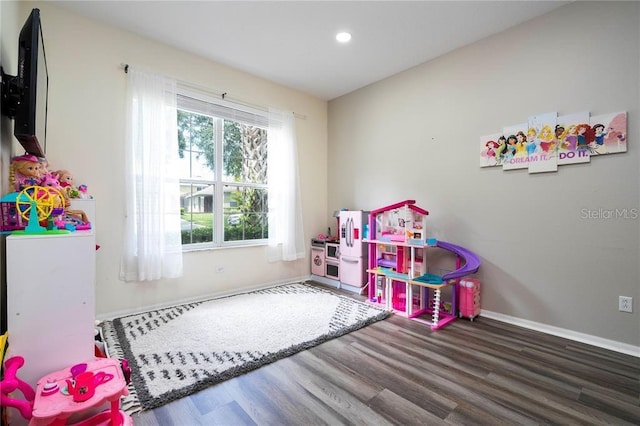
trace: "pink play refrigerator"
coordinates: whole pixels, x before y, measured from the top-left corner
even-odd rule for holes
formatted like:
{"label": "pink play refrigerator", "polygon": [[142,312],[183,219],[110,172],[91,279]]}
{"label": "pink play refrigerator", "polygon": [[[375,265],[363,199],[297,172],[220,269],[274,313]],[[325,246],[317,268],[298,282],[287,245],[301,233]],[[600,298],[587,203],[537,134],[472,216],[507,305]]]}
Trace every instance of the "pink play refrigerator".
{"label": "pink play refrigerator", "polygon": [[345,285],[360,288],[366,284],[367,276],[365,272],[367,260],[366,257],[367,251],[365,245],[362,241],[364,237],[364,225],[368,223],[368,212],[358,211],[341,211],[339,216],[340,222],[340,282]]}

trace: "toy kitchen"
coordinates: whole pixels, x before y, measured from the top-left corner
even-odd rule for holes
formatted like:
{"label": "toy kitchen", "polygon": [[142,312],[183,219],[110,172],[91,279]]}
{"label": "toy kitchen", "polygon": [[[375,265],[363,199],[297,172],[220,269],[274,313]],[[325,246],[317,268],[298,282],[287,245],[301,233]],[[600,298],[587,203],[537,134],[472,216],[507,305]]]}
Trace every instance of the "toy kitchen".
{"label": "toy kitchen", "polygon": [[366,288],[366,245],[362,241],[365,236],[365,230],[368,220],[368,211],[339,211],[338,219],[339,239],[335,237],[325,237],[321,235],[311,240],[311,279],[324,284],[362,294]]}
{"label": "toy kitchen", "polygon": [[320,277],[328,279],[335,282],[328,283],[324,280],[320,280],[324,283],[333,285],[338,287],[340,277],[339,270],[339,243],[336,241],[315,238],[311,240],[311,274],[317,276],[312,278]]}

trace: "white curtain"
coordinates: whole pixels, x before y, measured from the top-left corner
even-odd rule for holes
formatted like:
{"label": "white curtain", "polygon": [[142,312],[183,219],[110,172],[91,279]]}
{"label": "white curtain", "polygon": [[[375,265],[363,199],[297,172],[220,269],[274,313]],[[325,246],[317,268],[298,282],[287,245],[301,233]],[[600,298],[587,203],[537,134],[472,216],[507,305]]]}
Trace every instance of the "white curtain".
{"label": "white curtain", "polygon": [[165,77],[129,68],[127,76],[127,134],[125,160],[125,205],[125,240],[120,273],[120,278],[125,281],[148,281],[182,276],[182,261],[178,156],[176,93],[176,82]]}
{"label": "white curtain", "polygon": [[281,260],[290,261],[303,258],[305,254],[305,250],[297,159],[297,148],[295,132],[295,120],[293,112],[275,110],[270,108],[269,113],[268,144],[268,197],[269,223],[268,260],[272,262]]}

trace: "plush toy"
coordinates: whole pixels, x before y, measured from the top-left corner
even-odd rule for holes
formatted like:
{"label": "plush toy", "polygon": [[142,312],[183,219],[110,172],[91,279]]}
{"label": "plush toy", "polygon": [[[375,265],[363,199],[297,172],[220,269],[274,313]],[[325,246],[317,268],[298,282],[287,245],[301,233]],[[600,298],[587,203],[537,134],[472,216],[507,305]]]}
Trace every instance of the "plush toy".
{"label": "plush toy", "polygon": [[39,174],[40,178],[38,185],[41,186],[51,187],[59,191],[64,195],[64,191],[61,185],[56,172],[52,172],[48,170],[49,163],[46,158],[40,157],[38,159],[40,166]]}
{"label": "plush toy", "polygon": [[56,175],[50,172],[46,172],[41,178],[40,183],[39,181],[39,186],[45,186],[52,187],[56,189],[60,189],[61,187],[60,183]]}
{"label": "plush toy", "polygon": [[49,187],[57,191],[50,191],[50,194],[54,196],[55,203],[54,207],[64,209],[70,205],[70,201],[65,191],[61,186],[57,178],[56,174],[50,172],[46,172],[41,178],[38,186],[45,187]]}

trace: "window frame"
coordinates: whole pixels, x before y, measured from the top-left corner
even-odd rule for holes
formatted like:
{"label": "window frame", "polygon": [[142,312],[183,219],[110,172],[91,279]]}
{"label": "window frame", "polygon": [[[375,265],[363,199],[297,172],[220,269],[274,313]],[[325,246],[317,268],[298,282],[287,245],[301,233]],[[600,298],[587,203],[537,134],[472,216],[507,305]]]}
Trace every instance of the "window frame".
{"label": "window frame", "polygon": [[[268,237],[259,239],[224,241],[224,220],[225,216],[224,195],[225,186],[257,188],[268,192],[268,183],[261,183],[239,182],[223,180],[224,160],[224,121],[228,120],[261,128],[268,131],[268,112],[260,109],[218,98],[202,91],[178,85],[177,90],[177,109],[183,111],[212,117],[214,128],[214,172],[212,181],[206,179],[180,176],[179,181],[180,185],[187,184],[204,184],[213,186],[213,198],[212,203],[213,214],[212,231],[213,241],[196,243],[182,244],[182,252],[212,249],[257,246],[263,246],[268,244]],[[226,118],[218,116],[197,108],[185,106],[185,98],[209,104],[216,109],[221,108],[229,110],[229,114]],[[252,123],[246,119],[237,120],[233,118],[234,112],[238,112],[243,117],[257,117],[260,123]],[[267,215],[266,220],[268,225],[268,210],[265,205],[265,210]]]}

